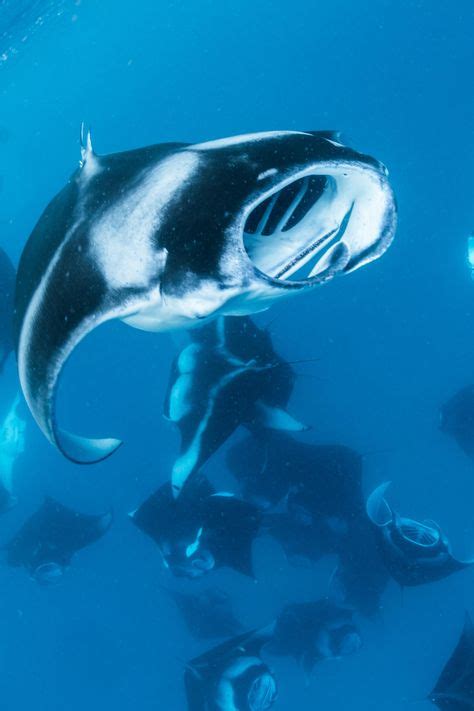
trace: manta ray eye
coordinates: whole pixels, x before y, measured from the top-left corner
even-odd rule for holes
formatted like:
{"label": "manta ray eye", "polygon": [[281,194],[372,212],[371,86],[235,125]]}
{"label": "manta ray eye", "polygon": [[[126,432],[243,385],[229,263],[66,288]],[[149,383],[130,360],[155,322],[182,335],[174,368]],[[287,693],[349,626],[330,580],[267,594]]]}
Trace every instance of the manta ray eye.
{"label": "manta ray eye", "polygon": [[244,245],[254,265],[262,272],[269,276],[283,281],[304,282],[318,276],[342,256],[339,243],[345,230],[352,207],[346,200],[338,201],[337,183],[333,177],[324,175],[309,175],[292,182],[258,204],[247,218],[244,230]]}

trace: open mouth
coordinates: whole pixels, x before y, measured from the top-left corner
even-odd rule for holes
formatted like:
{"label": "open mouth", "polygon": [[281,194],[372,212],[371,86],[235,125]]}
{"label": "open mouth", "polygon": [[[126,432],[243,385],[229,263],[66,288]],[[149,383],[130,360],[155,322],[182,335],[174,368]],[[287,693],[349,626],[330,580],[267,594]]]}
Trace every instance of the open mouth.
{"label": "open mouth", "polygon": [[309,282],[331,276],[340,271],[351,271],[379,256],[389,246],[394,230],[394,215],[393,196],[383,173],[361,164],[329,165],[309,171],[294,178],[256,204],[247,217],[244,229],[244,245],[248,255],[256,268],[273,279],[294,282]]}
{"label": "open mouth", "polygon": [[412,542],[421,547],[430,548],[437,545],[440,539],[439,531],[422,523],[407,520],[401,524],[400,529],[401,533],[408,542]]}

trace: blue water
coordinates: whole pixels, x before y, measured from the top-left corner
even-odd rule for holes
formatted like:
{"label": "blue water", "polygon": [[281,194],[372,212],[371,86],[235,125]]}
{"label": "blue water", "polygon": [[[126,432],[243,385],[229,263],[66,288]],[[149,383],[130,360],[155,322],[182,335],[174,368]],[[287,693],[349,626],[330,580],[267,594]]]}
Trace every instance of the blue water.
{"label": "blue water", "polygon": [[[301,298],[278,305],[260,324],[275,318],[272,328],[277,350],[288,359],[317,358],[317,362],[302,366],[290,408],[314,427],[307,441],[340,442],[365,453],[366,491],[383,480],[393,480],[392,501],[410,516],[436,519],[450,536],[457,556],[474,556],[474,465],[438,428],[439,404],[474,377],[472,334],[474,284],[465,260],[466,239],[473,226],[474,105],[472,92],[474,12],[471,0],[447,3],[436,0],[334,0],[330,3],[273,1],[177,0],[26,2],[0,1],[0,243],[15,263],[44,206],[63,185],[79,161],[78,129],[83,119],[92,125],[96,152],[107,153],[164,141],[195,141],[259,130],[337,128],[354,147],[379,157],[389,168],[401,216],[395,242],[382,260]],[[159,589],[168,579],[154,545],[130,525],[126,515],[169,476],[179,437],[161,415],[169,369],[177,345],[169,335],[145,334],[114,322],[96,331],[77,349],[67,367],[61,391],[60,416],[75,431],[114,433],[126,444],[108,461],[85,469],[70,463],[48,444],[27,412],[26,447],[14,475],[19,505],[0,520],[0,542],[5,542],[48,493],[78,510],[98,512],[112,506],[117,520],[101,542],[78,554],[62,585],[46,589],[36,586],[24,571],[0,566],[0,702],[4,709],[49,711],[185,709],[182,664],[206,647],[190,638],[175,608]],[[321,666],[309,686],[292,660],[271,659],[279,681],[278,709],[373,710],[430,709],[424,700],[460,632],[465,608],[473,612],[474,572],[473,568],[435,584],[401,591],[390,583],[378,619],[362,622],[364,648],[355,657]],[[258,583],[227,570],[215,572],[213,581],[232,592],[237,612],[247,627],[268,623],[285,602],[312,599],[324,594],[334,561],[326,560],[309,570],[290,567],[277,544],[264,536],[254,545]],[[12,358],[2,379],[0,411],[6,411],[18,386]],[[230,484],[220,452],[205,470],[217,480]]]}

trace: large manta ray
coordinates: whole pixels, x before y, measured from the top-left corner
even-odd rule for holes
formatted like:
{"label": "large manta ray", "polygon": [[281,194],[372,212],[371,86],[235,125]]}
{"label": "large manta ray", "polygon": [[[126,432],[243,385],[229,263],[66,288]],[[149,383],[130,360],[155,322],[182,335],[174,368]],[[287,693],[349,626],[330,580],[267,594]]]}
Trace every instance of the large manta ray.
{"label": "large manta ray", "polygon": [[278,616],[274,626],[272,637],[267,648],[271,652],[275,654],[294,657],[308,675],[312,672],[316,663],[329,659],[340,658],[351,654],[359,650],[361,646],[361,639],[359,631],[353,620],[353,612],[350,608],[341,606],[326,599],[315,601],[289,604],[285,606]]}
{"label": "large manta ray", "polygon": [[241,424],[260,433],[262,428],[299,431],[307,428],[288,414],[285,409],[293,388],[295,376],[290,365],[275,352],[269,332],[257,327],[249,317],[219,317],[202,328],[191,330],[192,340],[178,355],[173,365],[164,410],[165,418],[177,424],[181,437],[181,454],[173,465],[172,478],[174,489],[180,490],[189,476],[196,472]]}
{"label": "large manta ray", "polygon": [[61,579],[76,552],[99,540],[110,528],[113,518],[111,512],[100,515],[90,515],[77,512],[46,496],[41,507],[29,517],[20,529],[5,547],[8,565],[15,567],[24,567],[39,584],[48,585]]}
{"label": "large manta ray", "polygon": [[205,477],[198,475],[190,479],[179,498],[174,497],[170,481],[164,484],[129,515],[134,524],[158,545],[166,568],[179,577],[197,578],[220,567],[228,567],[254,578],[252,562],[252,544],[259,532],[261,521],[260,512],[252,505],[226,493],[215,493],[213,488]]}
{"label": "large manta ray", "polygon": [[391,482],[386,482],[375,489],[367,500],[367,516],[379,530],[383,560],[392,577],[402,586],[414,586],[440,580],[473,564],[474,561],[459,561],[452,556],[449,541],[436,523],[432,521],[421,522],[408,518],[402,517],[390,507],[385,498],[385,493]]}
{"label": "large manta ray", "polygon": [[440,413],[440,430],[453,437],[454,439],[467,456],[474,460],[474,385],[471,384],[464,387],[453,395],[442,407]]}
{"label": "large manta ray", "polygon": [[121,443],[115,439],[86,439],[59,430],[55,416],[55,397],[59,376],[68,357],[80,341],[97,326],[111,319],[121,319],[135,328],[157,331],[192,325],[219,315],[242,315],[264,310],[281,297],[300,293],[378,258],[389,247],[395,232],[396,206],[384,165],[339,143],[335,133],[283,131],[258,133],[195,144],[161,144],[99,158],[93,151],[89,134],[82,132],[82,164],[45,210],[26,245],[19,266],[16,295],[16,343],[20,380],[28,404],[44,435],[70,459],[83,463],[97,462],[111,454]]}
{"label": "large manta ray", "polygon": [[463,631],[456,647],[441,673],[436,685],[428,697],[430,701],[443,711],[468,711],[474,707],[474,627],[470,615],[466,613]]}

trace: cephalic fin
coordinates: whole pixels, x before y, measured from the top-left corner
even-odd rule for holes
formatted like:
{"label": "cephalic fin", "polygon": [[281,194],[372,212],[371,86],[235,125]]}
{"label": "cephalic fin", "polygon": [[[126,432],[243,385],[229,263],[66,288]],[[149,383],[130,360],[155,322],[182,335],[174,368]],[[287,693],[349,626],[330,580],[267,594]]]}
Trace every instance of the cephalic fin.
{"label": "cephalic fin", "polygon": [[80,167],[85,169],[86,165],[88,169],[97,167],[96,166],[97,157],[93,149],[90,127],[86,128],[86,123],[82,121],[80,129],[80,144],[81,156]]}

